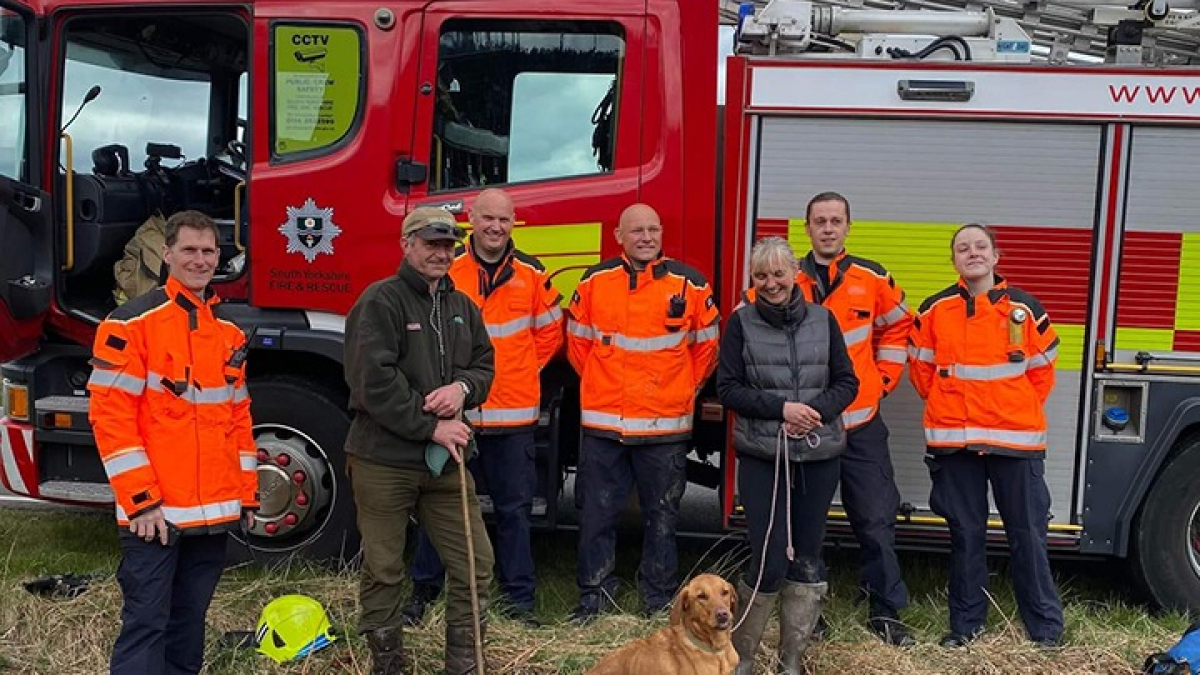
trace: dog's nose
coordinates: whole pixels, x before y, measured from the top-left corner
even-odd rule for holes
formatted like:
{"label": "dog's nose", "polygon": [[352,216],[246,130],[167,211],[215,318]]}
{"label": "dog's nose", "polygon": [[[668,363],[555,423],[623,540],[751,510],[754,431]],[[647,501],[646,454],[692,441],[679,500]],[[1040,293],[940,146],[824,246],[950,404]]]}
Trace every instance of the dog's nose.
{"label": "dog's nose", "polygon": [[732,617],[731,613],[728,609],[720,608],[715,613],[715,618],[718,626],[724,626],[731,622]]}

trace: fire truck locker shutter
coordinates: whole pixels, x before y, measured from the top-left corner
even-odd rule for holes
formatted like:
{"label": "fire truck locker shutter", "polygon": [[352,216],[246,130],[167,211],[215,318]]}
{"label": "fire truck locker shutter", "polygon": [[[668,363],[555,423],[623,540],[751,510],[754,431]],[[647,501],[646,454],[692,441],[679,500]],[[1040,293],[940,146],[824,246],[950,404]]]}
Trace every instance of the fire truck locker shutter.
{"label": "fire truck locker shutter", "polygon": [[[950,262],[950,238],[957,227],[969,221],[1001,226],[1001,269],[1047,304],[1067,348],[1061,349],[1057,385],[1046,407],[1050,440],[1046,466],[1056,522],[1069,522],[1072,511],[1082,371],[1082,340],[1088,294],[1085,280],[1076,280],[1077,289],[1060,294],[1059,254],[1046,256],[1044,236],[1071,242],[1076,250],[1062,253],[1086,269],[1095,219],[1101,133],[1096,125],[953,121],[778,117],[763,119],[757,187],[757,219],[789,221],[789,236],[799,255],[811,248],[802,225],[808,198],[831,189],[849,198],[853,223],[847,243],[849,252],[881,262],[906,291],[909,306],[915,311],[924,298],[954,282],[956,277]],[[929,480],[923,457],[922,403],[906,379],[883,403],[883,414],[891,430],[892,459],[903,501],[928,510]],[[1021,260],[1039,260],[1039,265],[1021,265]]]}

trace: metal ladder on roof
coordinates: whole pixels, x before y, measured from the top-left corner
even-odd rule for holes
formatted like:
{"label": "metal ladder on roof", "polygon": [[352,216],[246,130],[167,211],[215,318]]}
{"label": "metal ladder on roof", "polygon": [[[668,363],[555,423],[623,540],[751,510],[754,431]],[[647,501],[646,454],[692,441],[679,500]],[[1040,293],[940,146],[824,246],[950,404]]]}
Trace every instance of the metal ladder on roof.
{"label": "metal ladder on roof", "polygon": [[[1200,15],[1193,0],[1168,1],[1170,10],[1156,20],[1151,17],[1150,2],[1139,8],[1090,0],[940,0],[812,0],[815,5],[860,9],[948,11],[982,11],[990,9],[999,17],[1014,19],[1029,35],[1040,50],[1041,59],[1054,64],[1105,61],[1129,66],[1144,65],[1159,66],[1200,64]],[[740,3],[735,0],[720,0],[721,23],[736,24]],[[769,0],[754,0],[756,11],[766,6]],[[1115,33],[1113,43],[1110,47],[1110,33]]]}

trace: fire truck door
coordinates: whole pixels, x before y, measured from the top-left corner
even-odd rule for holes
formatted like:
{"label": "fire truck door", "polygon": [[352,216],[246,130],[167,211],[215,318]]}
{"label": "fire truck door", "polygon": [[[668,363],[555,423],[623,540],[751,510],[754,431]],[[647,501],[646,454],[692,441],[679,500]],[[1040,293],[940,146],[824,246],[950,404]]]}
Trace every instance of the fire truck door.
{"label": "fire truck door", "polygon": [[0,126],[0,361],[10,360],[31,351],[36,345],[44,316],[49,308],[51,295],[49,282],[53,273],[46,255],[51,246],[50,214],[52,209],[47,194],[39,187],[44,177],[41,159],[46,144],[43,140],[44,120],[48,119],[36,74],[37,34],[35,30],[35,13],[30,6],[0,0],[0,118],[7,121]]}
{"label": "fire truck door", "polygon": [[415,160],[428,168],[428,180],[412,186],[409,206],[438,205],[451,210],[465,225],[473,198],[485,187],[501,187],[514,199],[516,220],[514,243],[525,252],[538,256],[565,297],[569,298],[584,269],[602,259],[602,245],[613,246],[610,231],[622,209],[637,200],[639,187],[641,100],[644,54],[644,3],[617,2],[606,6],[603,15],[574,13],[568,8],[539,13],[528,10],[497,15],[494,5],[450,0],[429,5],[424,16],[419,72],[419,89],[412,147]]}

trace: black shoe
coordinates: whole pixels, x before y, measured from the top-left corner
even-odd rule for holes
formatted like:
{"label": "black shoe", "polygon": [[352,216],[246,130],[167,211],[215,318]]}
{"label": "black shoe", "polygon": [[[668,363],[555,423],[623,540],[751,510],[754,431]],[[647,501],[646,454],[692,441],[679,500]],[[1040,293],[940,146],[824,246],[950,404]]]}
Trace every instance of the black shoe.
{"label": "black shoe", "polygon": [[511,606],[502,611],[502,615],[507,619],[521,623],[527,628],[534,629],[542,628],[543,624],[536,616],[533,610],[528,608],[516,608]]}
{"label": "black shoe", "polygon": [[1035,639],[1031,640],[1038,649],[1057,649],[1063,647],[1063,640],[1061,634],[1060,636]]}
{"label": "black shoe", "polygon": [[917,641],[911,636],[907,627],[898,617],[882,616],[874,616],[868,620],[868,628],[885,643],[894,646],[904,648],[915,646]]}
{"label": "black shoe", "polygon": [[958,649],[967,647],[979,637],[982,632],[982,629],[969,633],[963,634],[952,632],[946,634],[939,642],[939,646],[949,649]]}
{"label": "black shoe", "polygon": [[415,627],[422,624],[429,604],[436,600],[441,591],[440,587],[419,583],[415,583],[411,594],[401,611],[401,620],[403,625],[407,627]]}
{"label": "black shoe", "polygon": [[569,622],[577,626],[584,626],[589,624],[599,618],[601,611],[599,607],[580,604],[571,613],[568,618]]}
{"label": "black shoe", "polygon": [[664,604],[643,604],[641,613],[644,618],[654,620],[668,618],[672,610],[672,602],[668,601]]}

